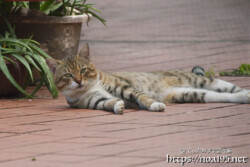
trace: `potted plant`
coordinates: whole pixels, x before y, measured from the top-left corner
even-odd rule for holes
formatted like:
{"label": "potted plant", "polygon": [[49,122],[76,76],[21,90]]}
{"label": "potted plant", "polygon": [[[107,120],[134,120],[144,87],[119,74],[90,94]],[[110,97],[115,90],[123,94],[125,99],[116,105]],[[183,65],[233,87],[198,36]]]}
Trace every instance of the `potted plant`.
{"label": "potted plant", "polygon": [[[51,57],[38,47],[38,43],[30,38],[26,39],[18,39],[15,34],[14,31],[8,22],[6,21],[9,28],[10,32],[6,31],[4,35],[0,35],[0,76],[1,80],[0,89],[0,96],[7,96],[16,95],[19,91],[27,98],[32,98],[39,88],[45,83],[53,98],[57,97],[57,90],[55,85],[53,81],[53,77],[48,67],[44,58],[48,58]],[[40,73],[42,77],[38,85],[34,91],[30,94],[25,91],[30,80],[33,80],[32,68],[37,69]]]}
{"label": "potted plant", "polygon": [[[36,2],[40,0],[33,0],[34,2],[23,2],[23,0],[14,0],[15,2],[7,0],[0,0],[0,18],[1,20],[1,15],[6,17],[12,25],[15,24],[15,32],[19,38],[27,38],[33,35],[33,39],[37,41],[41,44],[40,47],[41,48],[55,59],[61,59],[68,55],[77,54],[81,31],[83,22],[88,22],[92,16],[96,18],[105,25],[106,20],[99,16],[100,11],[93,7],[93,4],[87,4],[85,0],[43,0],[43,2]],[[5,31],[7,27],[2,26],[1,22],[4,22],[0,20],[1,27],[0,28],[0,33]]]}

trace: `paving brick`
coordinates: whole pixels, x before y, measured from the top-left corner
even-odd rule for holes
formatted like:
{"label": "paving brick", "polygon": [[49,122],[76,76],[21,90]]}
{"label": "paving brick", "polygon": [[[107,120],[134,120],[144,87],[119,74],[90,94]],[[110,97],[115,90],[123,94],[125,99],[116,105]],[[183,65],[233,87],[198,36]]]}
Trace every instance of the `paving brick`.
{"label": "paving brick", "polygon": [[[190,156],[195,157],[200,154],[191,152],[182,155],[180,149],[194,150],[200,148],[209,149],[232,148],[231,156],[250,156],[250,144],[249,140],[250,120],[249,104],[232,104],[221,103],[199,104],[168,104],[165,112],[160,113],[134,109],[126,109],[123,115],[116,115],[110,112],[95,110],[70,108],[62,94],[56,99],[52,99],[45,87],[41,88],[35,99],[0,99],[0,167],[7,167],[52,167],[57,166],[64,167],[80,167],[84,166],[93,167],[99,166],[106,167],[114,166],[119,167],[147,167],[182,166],[178,163],[166,163],[166,154],[173,156]],[[139,71],[172,70],[181,69],[189,71],[196,65],[200,65],[207,69],[212,67],[218,76],[220,71],[233,70],[241,64],[250,62],[249,26],[248,21],[249,17],[248,0],[213,0],[209,1],[197,0],[142,0],[130,0],[124,1],[106,0],[96,2],[96,7],[101,10],[108,21],[108,26],[104,27],[94,19],[90,23],[90,27],[83,26],[80,43],[89,42],[91,58],[96,67],[106,72],[127,71]],[[218,77],[250,90],[250,77]],[[236,166],[245,167],[249,164],[195,164],[195,166],[230,167]],[[205,156],[216,156],[219,154],[201,154]],[[35,87],[29,87],[27,91],[32,91]],[[185,164],[185,166],[194,166],[194,164]]]}

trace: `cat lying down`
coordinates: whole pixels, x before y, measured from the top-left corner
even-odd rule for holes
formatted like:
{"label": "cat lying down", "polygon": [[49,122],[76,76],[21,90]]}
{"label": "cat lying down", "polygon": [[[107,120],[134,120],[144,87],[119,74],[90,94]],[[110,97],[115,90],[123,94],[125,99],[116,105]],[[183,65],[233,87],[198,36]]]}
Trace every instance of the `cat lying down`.
{"label": "cat lying down", "polygon": [[144,73],[142,72],[121,72],[108,74],[96,69],[89,59],[89,48],[88,44],[84,44],[81,49],[79,55],[71,55],[60,61],[52,59],[46,59],[47,63],[54,75],[54,79],[57,87],[65,96],[68,103],[71,107],[79,108],[105,110],[112,111],[117,114],[122,114],[125,106],[128,107],[135,105],[142,109],[153,111],[162,111],[166,108],[165,104],[170,103],[210,103],[217,102],[240,103],[250,103],[250,91],[239,87],[231,83],[221,80],[204,77],[204,69],[196,67],[193,72],[175,71],[160,71]]}

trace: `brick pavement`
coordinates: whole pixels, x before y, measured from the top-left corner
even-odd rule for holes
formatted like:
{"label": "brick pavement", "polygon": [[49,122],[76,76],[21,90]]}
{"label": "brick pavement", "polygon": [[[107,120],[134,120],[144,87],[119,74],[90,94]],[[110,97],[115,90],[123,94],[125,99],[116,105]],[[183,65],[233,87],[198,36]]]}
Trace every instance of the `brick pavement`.
{"label": "brick pavement", "polygon": [[[127,167],[137,166],[150,167],[178,166],[182,164],[166,163],[166,154],[173,156],[184,156],[179,152],[180,148],[192,149],[203,148],[232,148],[232,156],[250,156],[250,115],[249,104],[174,104],[168,105],[166,111],[162,113],[154,113],[141,110],[127,109],[123,115],[115,115],[106,111],[75,109],[69,108],[64,98],[60,95],[58,99],[52,100],[47,91],[43,88],[39,93],[37,99],[28,100],[16,99],[0,99],[0,167],[6,167],[48,167],[61,166],[84,167],[106,166]],[[81,43],[89,41],[91,49],[91,58],[98,68],[105,71],[142,71],[178,69],[190,70],[195,65],[201,65],[206,68],[213,67],[215,71],[228,70],[238,67],[242,63],[250,63],[249,22],[249,0],[178,0],[174,1],[168,0],[129,0],[125,1],[109,0],[93,0],[103,12],[108,22],[108,28],[93,20],[89,27],[83,26],[84,32],[81,38]],[[226,80],[250,89],[250,77],[222,77]],[[233,167],[237,164],[214,164],[185,164],[185,166],[194,166]],[[185,156],[196,157],[197,153],[189,153]],[[241,163],[236,166],[248,166],[249,164]],[[217,154],[207,154],[203,156],[217,156]]]}

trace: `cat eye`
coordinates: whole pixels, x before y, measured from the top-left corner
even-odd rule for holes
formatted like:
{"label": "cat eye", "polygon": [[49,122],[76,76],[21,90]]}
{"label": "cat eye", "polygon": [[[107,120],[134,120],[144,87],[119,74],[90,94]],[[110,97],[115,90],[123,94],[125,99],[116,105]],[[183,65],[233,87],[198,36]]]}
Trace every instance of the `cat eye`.
{"label": "cat eye", "polygon": [[72,74],[67,73],[69,74],[64,74],[64,77],[69,78],[73,77]]}
{"label": "cat eye", "polygon": [[80,72],[81,74],[85,73],[87,69],[86,68],[82,68]]}

